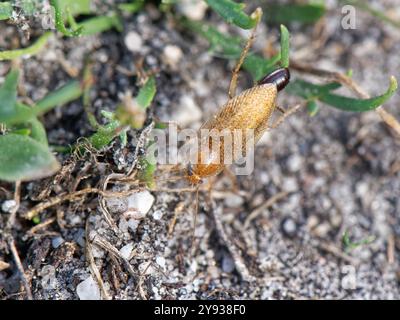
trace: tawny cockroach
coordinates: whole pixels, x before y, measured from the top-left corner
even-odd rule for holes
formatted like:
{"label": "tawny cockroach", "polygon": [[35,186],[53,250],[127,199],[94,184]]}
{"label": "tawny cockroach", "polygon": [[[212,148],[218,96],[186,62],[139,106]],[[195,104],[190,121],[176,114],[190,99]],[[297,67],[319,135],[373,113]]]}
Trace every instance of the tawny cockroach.
{"label": "tawny cockroach", "polygon": [[[290,80],[290,71],[286,68],[280,68],[267,75],[255,86],[228,100],[226,104],[209,120],[202,125],[201,129],[216,130],[220,132],[227,129],[231,131],[238,130],[243,132],[242,136],[245,137],[245,131],[249,129],[254,130],[254,142],[255,144],[267,129],[272,114],[276,107],[276,99],[278,92],[286,87]],[[187,171],[187,178],[190,183],[196,185],[204,179],[218,174],[225,169],[225,164],[223,160],[224,148],[223,138],[221,138],[220,148],[216,152],[212,150],[212,142],[207,142],[210,149],[208,153],[200,151],[197,156],[198,160],[196,164],[190,165]],[[237,146],[233,145],[233,149]],[[236,152],[232,154],[240,154]]]}

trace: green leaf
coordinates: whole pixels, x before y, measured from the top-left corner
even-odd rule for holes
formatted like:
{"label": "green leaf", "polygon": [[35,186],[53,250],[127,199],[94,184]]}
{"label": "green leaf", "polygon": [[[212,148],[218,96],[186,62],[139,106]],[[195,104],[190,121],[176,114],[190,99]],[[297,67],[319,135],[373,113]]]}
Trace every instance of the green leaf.
{"label": "green leaf", "polygon": [[283,25],[280,26],[281,36],[281,66],[287,68],[289,67],[289,53],[290,41],[290,37],[288,29]]}
{"label": "green leaf", "polygon": [[154,76],[151,76],[139,91],[138,95],[136,98],[138,105],[144,109],[145,109],[150,105],[156,93],[156,85]]}
{"label": "green leaf", "polygon": [[42,123],[35,117],[34,117],[29,120],[29,123],[31,127],[31,133],[30,135],[33,139],[46,146],[48,146],[48,143],[46,131]]}
{"label": "green leaf", "polygon": [[[183,24],[190,29],[204,37],[210,44],[210,48],[212,51],[216,52],[221,56],[230,59],[238,59],[240,56],[244,42],[240,37],[235,37],[223,34],[213,27],[197,22],[185,20],[184,19]],[[253,53],[249,53],[243,64],[243,68],[251,73],[252,77],[256,81],[260,79],[270,72],[275,69],[275,65],[281,60],[281,54],[279,53],[269,59],[267,59]]]}
{"label": "green leaf", "polygon": [[397,80],[392,76],[390,80],[390,85],[387,91],[382,95],[368,99],[359,99],[351,98],[334,94],[330,91],[337,89],[339,85],[336,83],[332,83],[325,85],[317,85],[301,80],[294,81],[287,87],[286,92],[297,95],[309,100],[318,100],[336,108],[346,111],[361,112],[372,110],[383,104],[394,94],[398,87]]}
{"label": "green leaf", "polygon": [[64,23],[64,12],[67,13],[67,8],[69,8],[69,6],[64,2],[66,1],[54,0],[50,0],[50,4],[54,7],[55,13],[55,21],[56,29],[64,35],[66,36],[73,37],[80,36],[82,32],[83,27],[80,27],[76,29],[67,29]]}
{"label": "green leaf", "polygon": [[342,244],[346,252],[349,252],[354,249],[358,247],[368,245],[375,241],[376,239],[375,235],[374,237],[373,235],[361,240],[362,241],[352,242],[350,239],[350,237],[348,231],[346,230],[343,235],[342,240]]}
{"label": "green leaf", "polygon": [[121,21],[117,15],[114,14],[109,16],[99,16],[84,20],[83,22],[78,24],[78,28],[82,28],[81,36],[85,36],[92,35],[106,31],[110,29],[114,28],[121,32],[123,27]]}
{"label": "green leaf", "polygon": [[73,16],[76,16],[82,14],[87,15],[92,13],[90,6],[91,6],[91,0],[58,0],[59,7],[63,9],[68,8]]}
{"label": "green leaf", "polygon": [[120,134],[119,130],[120,126],[120,122],[116,120],[114,120],[108,124],[103,127],[99,128],[98,131],[88,138],[88,139],[90,143],[95,149],[99,150],[108,145],[109,145],[112,140]]}
{"label": "green leaf", "polygon": [[2,51],[0,53],[0,61],[5,60],[9,60],[28,55],[33,55],[37,53],[44,47],[47,42],[48,38],[53,34],[50,32],[46,32],[32,45],[29,47],[21,49]]}
{"label": "green leaf", "polygon": [[31,109],[35,116],[41,115],[56,107],[57,106],[65,104],[77,99],[83,94],[83,90],[82,86],[80,82],[76,80],[73,80],[68,83],[52,92],[36,103],[35,107]]}
{"label": "green leaf", "polygon": [[4,82],[0,88],[0,122],[5,122],[4,120],[11,116],[15,115],[17,111],[16,110],[17,94],[17,90],[19,75],[19,71],[13,68],[7,75]]}
{"label": "green leaf", "polygon": [[306,24],[310,24],[314,23],[320,19],[326,12],[325,5],[321,4],[295,4],[292,3],[288,4],[272,4],[267,6],[266,14],[266,21],[276,23],[283,23],[287,24],[293,22],[298,22]]}
{"label": "green leaf", "polygon": [[0,20],[4,20],[9,19],[12,15],[13,10],[12,5],[10,2],[1,2],[0,5]]}
{"label": "green leaf", "polygon": [[319,108],[317,102],[314,100],[312,100],[308,102],[306,106],[310,116],[312,117],[316,115],[319,110]]}
{"label": "green leaf", "polygon": [[246,5],[237,3],[231,0],[206,0],[207,4],[215,11],[226,21],[230,24],[233,24],[243,29],[250,29],[254,27],[260,19],[262,14],[262,10],[256,10],[250,17],[242,11]]}
{"label": "green leaf", "polygon": [[60,166],[57,160],[47,147],[31,138],[30,137],[16,134],[9,134],[0,136],[0,180],[11,181],[25,181],[43,178],[51,175],[59,170]]}
{"label": "green leaf", "polygon": [[144,4],[144,0],[134,0],[130,3],[123,3],[118,5],[118,7],[120,10],[128,12],[132,14],[141,10]]}
{"label": "green leaf", "polygon": [[280,53],[279,53],[268,60],[258,55],[253,54],[249,54],[244,61],[243,68],[249,72],[254,80],[257,81],[264,77],[265,75],[269,73],[275,69],[275,65],[280,61],[281,57]]}
{"label": "green leaf", "polygon": [[360,112],[372,110],[382,105],[394,94],[398,87],[396,79],[392,76],[390,80],[390,85],[386,93],[382,95],[373,98],[367,99],[357,99],[349,98],[333,94],[327,94],[321,97],[321,101],[326,103],[336,108],[346,111]]}

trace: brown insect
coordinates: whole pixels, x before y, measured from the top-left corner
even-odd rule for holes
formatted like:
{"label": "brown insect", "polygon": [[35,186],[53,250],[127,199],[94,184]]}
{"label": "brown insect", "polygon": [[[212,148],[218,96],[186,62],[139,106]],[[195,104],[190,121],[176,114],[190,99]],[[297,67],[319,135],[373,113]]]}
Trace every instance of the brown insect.
{"label": "brown insect", "polygon": [[[201,129],[214,130],[220,132],[224,130],[235,131],[241,131],[243,139],[245,139],[245,131],[249,129],[254,130],[254,143],[257,142],[268,128],[268,122],[272,114],[276,107],[276,99],[278,92],[282,90],[289,82],[290,78],[290,71],[286,68],[281,68],[264,77],[256,86],[246,90],[239,95],[229,100],[219,111],[216,115],[202,125]],[[210,150],[202,151],[198,152],[198,163],[193,166],[189,166],[187,173],[187,179],[193,185],[197,185],[205,178],[217,175],[225,169],[224,158],[224,151],[225,142],[223,137],[221,137],[219,147],[216,151],[212,147],[211,137],[207,142]],[[246,147],[246,142],[242,140],[240,144],[233,144],[233,161],[240,153],[234,149]]]}

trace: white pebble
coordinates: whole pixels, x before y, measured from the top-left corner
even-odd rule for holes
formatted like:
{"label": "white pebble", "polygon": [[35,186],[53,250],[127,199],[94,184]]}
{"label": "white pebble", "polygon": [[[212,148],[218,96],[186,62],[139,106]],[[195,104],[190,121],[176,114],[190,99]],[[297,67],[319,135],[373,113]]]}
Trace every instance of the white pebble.
{"label": "white pebble", "polygon": [[156,258],[156,262],[161,268],[165,269],[166,263],[166,261],[164,257],[159,256]]}
{"label": "white pebble", "polygon": [[133,31],[129,31],[125,37],[124,41],[127,48],[132,52],[140,52],[141,50],[143,41],[142,40],[139,34]]}
{"label": "white pebble", "polygon": [[179,107],[174,111],[172,115],[172,119],[181,126],[184,127],[197,121],[201,120],[202,112],[192,96],[188,95],[183,95],[180,100]]}
{"label": "white pebble", "polygon": [[241,196],[234,194],[231,194],[227,195],[224,201],[227,206],[232,208],[239,207],[243,204],[243,199]]}
{"label": "white pebble", "polygon": [[134,246],[134,244],[132,243],[130,243],[126,245],[119,250],[121,254],[125,259],[129,259],[131,256]]}
{"label": "white pebble", "polygon": [[287,165],[288,165],[288,169],[292,172],[296,172],[300,170],[302,166],[302,158],[298,155],[295,154],[289,157]]}
{"label": "white pebble", "polygon": [[157,220],[161,220],[163,216],[163,214],[162,210],[158,210],[154,211],[153,215],[153,219],[159,221]]}
{"label": "white pebble", "polygon": [[100,291],[97,284],[90,275],[87,279],[80,283],[78,285],[76,289],[77,294],[80,300],[100,300],[101,298]]}
{"label": "white pebble", "polygon": [[181,0],[178,4],[178,10],[184,15],[191,20],[198,20],[196,21],[202,20],[204,16],[207,9],[207,6],[205,2],[201,0]]}
{"label": "white pebble", "polygon": [[175,69],[177,68],[179,63],[183,56],[182,50],[177,46],[173,45],[168,45],[164,48],[163,52],[163,56],[164,62],[172,68]]}
{"label": "white pebble", "polygon": [[7,200],[3,202],[2,207],[1,206],[2,211],[7,213],[11,212],[14,207],[15,209],[16,204],[15,200]]}
{"label": "white pebble", "polygon": [[131,218],[138,219],[143,219],[149,211],[153,205],[155,200],[154,196],[148,191],[146,189],[146,191],[135,193],[128,197],[128,206],[129,208],[134,210],[130,216]]}

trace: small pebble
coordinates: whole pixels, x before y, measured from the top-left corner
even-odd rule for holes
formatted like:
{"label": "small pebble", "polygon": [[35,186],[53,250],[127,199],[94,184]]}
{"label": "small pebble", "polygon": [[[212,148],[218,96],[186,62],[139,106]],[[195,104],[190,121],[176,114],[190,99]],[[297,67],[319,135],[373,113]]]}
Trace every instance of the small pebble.
{"label": "small pebble", "polygon": [[155,211],[154,211],[153,215],[153,219],[158,221],[162,219],[163,215],[163,212],[161,210],[157,210]]}
{"label": "small pebble", "polygon": [[52,239],[52,244],[53,248],[58,248],[64,241],[65,240],[61,237],[56,237]]}
{"label": "small pebble", "polygon": [[297,231],[297,225],[295,220],[289,217],[283,220],[281,224],[281,228],[283,232],[287,237],[291,238],[295,236]]}
{"label": "small pebble", "polygon": [[302,167],[302,158],[297,154],[292,154],[294,155],[290,156],[287,162],[287,164],[289,171],[294,172],[295,172],[299,171]]}
{"label": "small pebble", "polygon": [[161,268],[165,269],[166,263],[165,258],[160,256],[159,255],[156,259],[156,262]]}
{"label": "small pebble", "polygon": [[132,253],[134,246],[134,244],[132,243],[130,243],[124,246],[119,250],[121,254],[125,259],[129,259]]}
{"label": "small pebble", "polygon": [[143,219],[152,207],[155,200],[154,196],[148,191],[146,189],[146,191],[135,193],[128,197],[128,205],[129,209],[134,209],[131,213],[130,217],[134,219]]}
{"label": "small pebble", "polygon": [[204,1],[200,0],[183,0],[179,2],[178,3],[178,11],[179,11],[184,15],[191,20],[195,20],[198,21],[202,20],[204,16],[207,9],[207,5]]}
{"label": "small pebble", "polygon": [[224,201],[227,206],[232,208],[239,207],[244,203],[242,202],[244,202],[242,197],[238,195],[234,194],[228,194],[225,198],[225,200]]}
{"label": "small pebble", "polygon": [[80,283],[78,285],[76,289],[77,294],[80,300],[100,300],[101,296],[100,291],[97,284],[90,275],[87,279]]}
{"label": "small pebble", "polygon": [[191,95],[185,95],[181,97],[179,105],[174,111],[171,117],[175,122],[180,124],[180,126],[185,127],[197,121],[200,121],[202,117],[202,113],[201,110]]}
{"label": "small pebble", "polygon": [[133,31],[131,31],[127,33],[124,40],[125,44],[129,51],[134,52],[139,52],[141,51],[143,42],[142,39],[139,34]]}
{"label": "small pebble", "polygon": [[178,65],[181,60],[183,56],[182,50],[177,46],[173,45],[168,45],[164,48],[163,52],[163,56],[164,62],[172,68],[177,70]]}
{"label": "small pebble", "polygon": [[15,209],[16,204],[15,200],[7,200],[5,201],[4,201],[1,207],[2,211],[6,213],[10,213],[11,212],[14,207]]}

